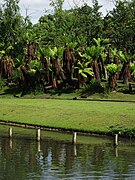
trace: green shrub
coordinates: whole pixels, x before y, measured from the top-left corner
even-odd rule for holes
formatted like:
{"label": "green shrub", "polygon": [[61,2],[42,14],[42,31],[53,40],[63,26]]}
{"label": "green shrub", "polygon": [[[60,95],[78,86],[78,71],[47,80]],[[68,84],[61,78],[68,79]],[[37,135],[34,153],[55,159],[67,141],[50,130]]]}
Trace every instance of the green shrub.
{"label": "green shrub", "polygon": [[100,93],[104,93],[105,91],[104,87],[103,87],[99,81],[95,79],[92,79],[89,84],[88,83],[82,91],[82,94],[91,94]]}

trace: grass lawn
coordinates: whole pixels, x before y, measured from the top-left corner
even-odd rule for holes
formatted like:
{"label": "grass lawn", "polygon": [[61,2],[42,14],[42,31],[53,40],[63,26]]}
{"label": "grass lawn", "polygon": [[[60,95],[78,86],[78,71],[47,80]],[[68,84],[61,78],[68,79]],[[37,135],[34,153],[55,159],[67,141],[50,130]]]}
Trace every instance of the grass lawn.
{"label": "grass lawn", "polygon": [[131,102],[109,102],[87,101],[73,100],[41,99],[28,99],[10,98],[12,99],[0,98],[0,120],[15,122],[19,122],[29,124],[35,124],[41,126],[60,128],[68,130],[74,130],[86,132],[101,133],[108,133],[113,132],[116,130],[120,130],[124,133],[130,133],[135,131],[135,103]]}

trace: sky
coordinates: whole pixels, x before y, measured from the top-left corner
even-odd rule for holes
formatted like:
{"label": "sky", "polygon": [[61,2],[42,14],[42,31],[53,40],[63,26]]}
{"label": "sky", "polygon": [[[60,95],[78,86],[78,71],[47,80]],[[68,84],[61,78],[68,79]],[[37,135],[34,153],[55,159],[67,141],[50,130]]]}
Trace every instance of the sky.
{"label": "sky", "polygon": [[[21,13],[25,18],[27,13],[29,16],[33,24],[37,23],[39,18],[43,15],[45,14],[45,10],[50,10],[51,12],[51,6],[49,5],[50,1],[51,0],[20,0],[19,5],[21,9]],[[91,6],[92,4],[92,0],[65,0],[63,5],[63,9],[68,9],[72,8],[76,5],[81,6],[83,1],[87,3],[87,4]],[[101,9],[101,10],[104,16],[105,15],[107,11],[112,10],[114,6],[113,1],[114,0],[98,0],[99,4],[103,6]]]}

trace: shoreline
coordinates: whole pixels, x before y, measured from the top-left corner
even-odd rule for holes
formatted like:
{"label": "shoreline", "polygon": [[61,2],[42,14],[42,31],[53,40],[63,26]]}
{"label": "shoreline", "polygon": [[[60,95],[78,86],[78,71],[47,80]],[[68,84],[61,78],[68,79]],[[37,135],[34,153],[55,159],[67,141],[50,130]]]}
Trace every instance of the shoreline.
{"label": "shoreline", "polygon": [[[73,129],[69,129],[61,128],[50,127],[34,124],[23,123],[3,120],[0,120],[0,125],[5,125],[10,126],[23,128],[30,129],[38,129],[46,131],[58,132],[62,133],[73,134],[75,131],[78,135],[87,136],[103,137],[114,137],[116,134],[105,132],[107,133],[99,132],[101,133],[97,132],[84,131],[80,131],[76,129],[77,130]],[[122,135],[120,133],[116,133],[118,134],[120,138],[131,139],[131,137],[132,136]],[[134,137],[134,136],[132,137],[133,139]]]}

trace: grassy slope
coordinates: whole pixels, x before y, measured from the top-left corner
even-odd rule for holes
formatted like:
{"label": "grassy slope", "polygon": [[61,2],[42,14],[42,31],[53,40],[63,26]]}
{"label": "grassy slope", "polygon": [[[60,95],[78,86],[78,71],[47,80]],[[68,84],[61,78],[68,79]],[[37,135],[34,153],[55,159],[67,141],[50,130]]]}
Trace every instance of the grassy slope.
{"label": "grassy slope", "polygon": [[80,131],[101,132],[109,132],[111,127],[121,126],[123,128],[135,129],[135,103],[121,102],[108,102],[86,101],[73,100],[39,99],[9,99],[3,98],[5,99],[0,99],[0,120],[7,120],[16,122],[20,122],[45,126],[60,128],[71,129],[75,129]]}

